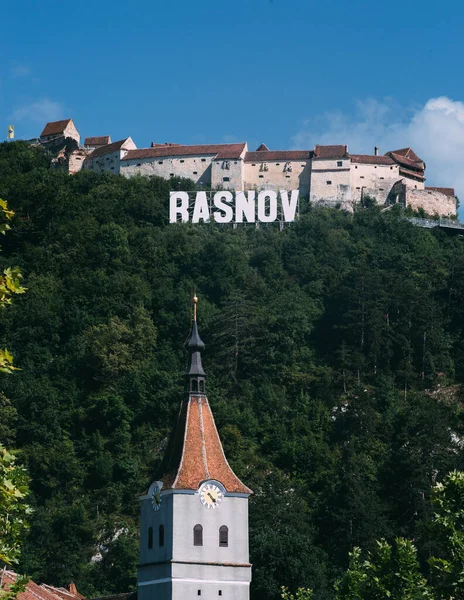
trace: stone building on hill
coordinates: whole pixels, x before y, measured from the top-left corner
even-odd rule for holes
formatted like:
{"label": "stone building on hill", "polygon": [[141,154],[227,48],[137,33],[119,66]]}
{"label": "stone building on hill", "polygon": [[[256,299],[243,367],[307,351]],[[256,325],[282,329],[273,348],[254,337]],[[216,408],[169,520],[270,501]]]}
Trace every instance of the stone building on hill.
{"label": "stone building on hill", "polygon": [[380,156],[377,147],[372,155],[350,153],[346,145],[315,145],[314,150],[271,150],[263,143],[254,151],[249,151],[247,143],[186,145],[175,143],[152,143],[150,148],[138,148],[130,137],[114,142],[108,136],[86,137],[83,145],[79,145],[80,136],[71,119],[46,124],[39,141],[55,151],[54,165],[73,174],[82,168],[101,173],[106,171],[128,177],[137,175],[187,178],[206,188],[236,191],[249,190],[299,190],[300,196],[309,198],[312,204],[353,210],[355,206],[371,198],[381,205],[399,204],[443,216],[456,216],[456,200],[453,188],[425,187],[425,162],[410,148],[391,150]]}
{"label": "stone building on hill", "polygon": [[83,168],[86,169],[101,173],[105,171],[116,173],[120,173],[121,161],[130,149],[131,151],[137,147],[130,137],[121,140],[99,146],[87,156],[83,164]]}
{"label": "stone building on hill", "polygon": [[151,148],[129,150],[121,160],[120,174],[129,177],[137,174],[146,175],[156,175],[168,179],[174,176],[192,179],[197,185],[225,189],[241,189],[244,178],[244,159],[247,149],[246,143],[233,144],[199,145],[186,146],[170,144],[164,145],[152,144]]}
{"label": "stone building on hill", "polygon": [[85,138],[84,143],[84,147],[93,151],[94,150],[101,147],[106,145],[111,144],[111,140],[110,136],[98,136],[94,137],[89,137]]}
{"label": "stone building on hill", "polygon": [[63,120],[47,123],[41,134],[39,139],[42,144],[47,144],[51,142],[55,142],[59,140],[69,138],[75,140],[78,146],[80,143],[80,135],[71,118]]}

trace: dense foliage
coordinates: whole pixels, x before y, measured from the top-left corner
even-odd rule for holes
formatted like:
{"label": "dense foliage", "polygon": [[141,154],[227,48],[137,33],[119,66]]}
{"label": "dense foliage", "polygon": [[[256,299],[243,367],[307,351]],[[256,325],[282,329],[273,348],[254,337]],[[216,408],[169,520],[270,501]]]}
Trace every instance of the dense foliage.
{"label": "dense foliage", "polygon": [[372,207],[351,215],[328,209],[306,210],[297,223],[280,231],[273,226],[232,228],[216,225],[168,225],[168,190],[186,188],[191,182],[81,173],[72,177],[50,170],[42,153],[19,142],[0,146],[0,193],[17,213],[0,259],[0,267],[18,263],[29,292],[1,315],[0,346],[10,348],[22,373],[5,378],[3,389],[11,404],[0,402],[0,442],[20,450],[31,477],[31,501],[35,508],[20,567],[35,579],[62,586],[73,580],[87,596],[125,591],[134,585],[138,553],[138,494],[151,482],[161,459],[182,392],[183,343],[189,331],[191,291],[198,289],[201,335],[207,345],[204,362],[208,377],[209,397],[228,457],[235,471],[255,492],[250,502],[250,536],[254,599],[276,600],[285,589],[311,588],[318,599],[333,598],[333,583],[348,565],[348,553],[355,546],[374,551],[377,538],[392,541],[398,536],[415,539],[424,575],[438,543],[430,528],[433,510],[430,499],[432,486],[452,469],[463,467],[463,418],[461,385],[464,374],[464,239],[414,227],[395,214]]}

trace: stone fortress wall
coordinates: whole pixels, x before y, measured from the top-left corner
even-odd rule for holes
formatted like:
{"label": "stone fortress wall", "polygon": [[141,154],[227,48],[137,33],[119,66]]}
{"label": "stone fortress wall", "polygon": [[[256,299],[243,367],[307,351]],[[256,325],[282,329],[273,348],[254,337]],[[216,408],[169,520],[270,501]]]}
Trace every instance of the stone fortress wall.
{"label": "stone fortress wall", "polygon": [[137,176],[181,177],[191,179],[198,185],[213,189],[241,191],[246,190],[287,190],[298,189],[301,197],[309,197],[311,204],[338,207],[348,210],[370,198],[382,205],[403,204],[431,215],[456,216],[456,198],[453,188],[425,187],[425,162],[410,148],[397,149],[380,156],[376,147],[372,155],[350,154],[346,145],[316,145],[313,150],[270,150],[263,143],[254,151],[249,151],[247,143],[188,145],[173,143],[152,143],[150,148],[138,149],[130,137],[112,143],[109,136],[87,137],[81,146],[79,133],[71,118],[63,121],[47,123],[39,139],[44,146],[53,145],[54,151],[62,141],[62,148],[57,154],[54,165],[73,174],[84,168],[98,173],[107,171],[127,177]]}

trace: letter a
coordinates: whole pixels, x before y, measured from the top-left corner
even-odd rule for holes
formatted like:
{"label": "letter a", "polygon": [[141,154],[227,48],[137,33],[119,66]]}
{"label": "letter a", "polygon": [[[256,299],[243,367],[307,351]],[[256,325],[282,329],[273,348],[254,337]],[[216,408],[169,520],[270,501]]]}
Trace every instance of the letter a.
{"label": "letter a", "polygon": [[210,218],[208,203],[207,199],[206,192],[197,192],[195,202],[194,210],[193,214],[192,223],[197,223],[201,220],[208,222]]}

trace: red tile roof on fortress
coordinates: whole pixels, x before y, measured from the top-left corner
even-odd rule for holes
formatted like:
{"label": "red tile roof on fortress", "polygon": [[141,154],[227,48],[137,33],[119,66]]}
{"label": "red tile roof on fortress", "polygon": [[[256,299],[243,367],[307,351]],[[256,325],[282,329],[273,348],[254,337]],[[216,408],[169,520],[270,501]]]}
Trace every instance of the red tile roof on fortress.
{"label": "red tile roof on fortress", "polygon": [[406,148],[392,151],[391,152],[404,157],[413,161],[414,162],[424,162],[417,155],[410,147]]}
{"label": "red tile roof on fortress", "polygon": [[391,152],[387,154],[392,157],[395,162],[397,162],[402,165],[415,169],[423,171],[424,169],[424,163],[411,160],[401,155],[399,155],[394,152]]}
{"label": "red tile roof on fortress", "polygon": [[221,482],[228,492],[243,493],[253,493],[236,476],[227,462],[208,401],[205,395],[191,396],[183,402],[176,427],[170,453],[166,455],[167,463],[163,467],[165,474],[163,478],[164,489],[184,489],[197,490],[202,482],[208,479],[214,479]]}
{"label": "red tile roof on fortress", "polygon": [[111,139],[110,136],[99,136],[95,137],[89,137],[85,138],[84,145],[85,146],[99,146],[106,145],[111,143]]}
{"label": "red tile roof on fortress", "polygon": [[[18,600],[85,600],[84,596],[78,593],[77,590],[72,583],[69,591],[64,588],[56,588],[46,585],[38,585],[32,581],[28,581],[25,591],[18,595]],[[0,574],[1,578],[0,584],[0,588],[6,590],[17,580],[17,574],[12,571],[6,570],[2,570]]]}
{"label": "red tile roof on fortress", "polygon": [[396,150],[387,152],[385,156],[391,156],[394,161],[409,168],[416,169],[422,171],[425,169],[425,165],[424,161],[417,156],[409,147],[404,149]]}
{"label": "red tile roof on fortress", "polygon": [[64,131],[71,121],[71,119],[62,120],[53,122],[48,122],[40,135],[40,137],[59,134],[64,132]]}
{"label": "red tile roof on fortress", "polygon": [[183,145],[179,146],[175,145],[169,146],[165,145],[142,149],[130,150],[122,160],[132,160],[144,158],[171,157],[176,157],[202,155],[212,155],[218,158],[239,159],[244,150],[246,145],[245,143],[238,143],[236,144],[220,144],[198,145]]}
{"label": "red tile roof on fortress", "polygon": [[424,171],[422,170],[416,171],[418,170],[411,170],[407,168],[406,168],[402,165],[400,165],[399,174],[404,176],[410,177],[417,180],[424,181],[425,181]]}
{"label": "red tile roof on fortress", "polygon": [[302,160],[306,160],[310,159],[311,155],[310,151],[306,150],[297,150],[281,151],[275,150],[277,151],[263,151],[247,152],[245,156],[245,162],[274,161],[280,160],[281,161]]}
{"label": "red tile roof on fortress", "polygon": [[350,154],[351,162],[355,163],[366,164],[392,165],[395,164],[394,160],[390,156],[368,155],[362,155]]}
{"label": "red tile roof on fortress", "polygon": [[455,197],[455,189],[453,188],[436,187],[432,186],[426,186],[425,189],[426,190],[434,191],[439,192],[451,197]]}
{"label": "red tile roof on fortress", "polygon": [[114,142],[110,144],[105,145],[95,149],[88,157],[88,161],[96,157],[110,153],[114,152],[120,149],[129,138],[125,138],[125,139]]}
{"label": "red tile roof on fortress", "polygon": [[317,159],[320,158],[326,159],[335,158],[342,158],[348,155],[348,150],[346,145],[329,145],[325,146],[321,145],[315,145],[313,158]]}

